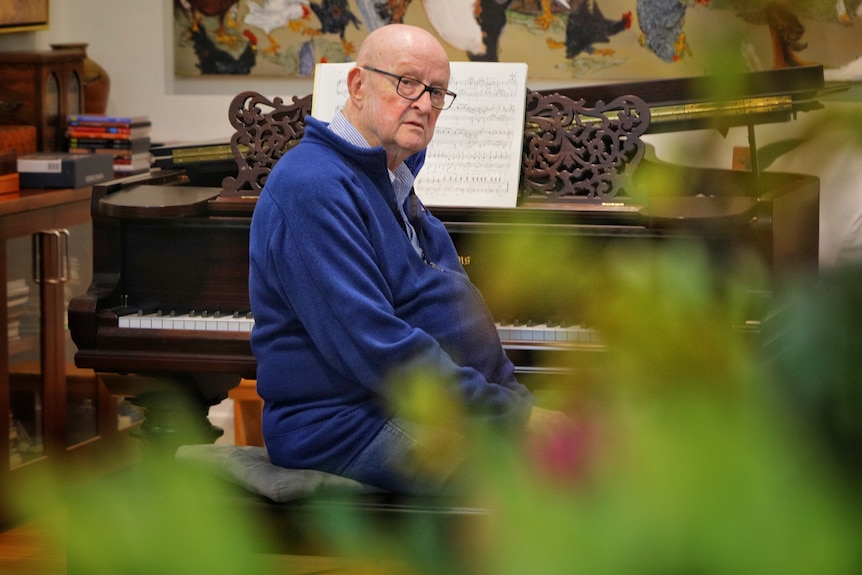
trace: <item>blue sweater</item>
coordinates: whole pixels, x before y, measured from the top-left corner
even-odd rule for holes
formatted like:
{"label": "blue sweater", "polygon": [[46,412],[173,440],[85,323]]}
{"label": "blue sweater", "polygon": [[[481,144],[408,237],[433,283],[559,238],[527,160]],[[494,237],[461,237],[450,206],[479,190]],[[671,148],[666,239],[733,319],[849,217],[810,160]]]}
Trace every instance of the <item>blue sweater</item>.
{"label": "blue sweater", "polygon": [[[318,469],[338,474],[392,416],[389,386],[398,384],[389,377],[396,369],[415,364],[433,368],[447,381],[452,381],[466,407],[478,416],[517,426],[526,423],[533,397],[514,377],[514,368],[503,351],[490,313],[462,267],[446,228],[413,197],[405,203],[425,254],[425,260],[413,249],[398,215],[383,148],[362,149],[348,144],[319,121],[309,117],[303,141],[279,161],[270,174],[256,206],[251,225],[249,291],[255,323],[250,342],[258,364],[257,385],[264,402],[263,433],[272,462],[285,467]],[[411,157],[406,162],[415,175],[424,161],[424,152]]]}

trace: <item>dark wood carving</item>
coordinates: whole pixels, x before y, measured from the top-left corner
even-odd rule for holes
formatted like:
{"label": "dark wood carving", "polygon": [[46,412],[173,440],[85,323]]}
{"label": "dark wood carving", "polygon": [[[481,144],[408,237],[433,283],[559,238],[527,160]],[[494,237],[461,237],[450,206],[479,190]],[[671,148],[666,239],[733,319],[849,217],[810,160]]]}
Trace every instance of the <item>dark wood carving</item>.
{"label": "dark wood carving", "polygon": [[285,104],[281,97],[270,100],[255,92],[247,91],[239,94],[232,100],[229,111],[229,120],[235,131],[231,139],[231,150],[238,167],[237,177],[226,177],[222,183],[222,197],[251,196],[259,195],[273,166],[288,151],[299,142],[304,133],[306,116],[311,112],[312,95],[301,98],[293,97],[291,103]]}
{"label": "dark wood carving", "polygon": [[[532,199],[604,201],[615,197],[628,186],[628,178],[643,155],[644,144],[641,138],[649,126],[650,115],[649,106],[640,98],[633,96],[620,96],[607,104],[599,100],[593,107],[559,94],[546,94],[530,91],[527,95],[521,185],[523,199]],[[255,92],[242,92],[231,101],[229,117],[235,132],[231,139],[231,150],[238,167],[237,176],[224,178],[222,197],[258,196],[273,166],[288,151],[298,143],[304,133],[306,116],[310,113],[312,96],[293,97],[291,104],[284,104],[281,98],[270,100]]]}
{"label": "dark wood carving", "polygon": [[629,177],[643,155],[645,146],[641,138],[648,128],[650,120],[650,107],[640,98],[628,95],[616,98],[608,104],[598,100],[594,107],[586,107],[583,99],[576,101],[556,93],[548,94],[532,91],[527,94],[521,185],[523,200],[545,199],[556,200],[606,201],[613,198],[629,186]]}

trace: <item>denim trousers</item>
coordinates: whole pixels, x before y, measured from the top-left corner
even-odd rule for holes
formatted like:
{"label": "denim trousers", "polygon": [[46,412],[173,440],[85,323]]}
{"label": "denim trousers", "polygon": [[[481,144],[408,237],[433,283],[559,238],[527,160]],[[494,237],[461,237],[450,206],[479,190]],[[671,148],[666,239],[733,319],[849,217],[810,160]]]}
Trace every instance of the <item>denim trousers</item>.
{"label": "denim trousers", "polygon": [[417,438],[419,429],[418,424],[400,418],[391,418],[365,448],[356,455],[340,474],[358,481],[397,493],[412,495],[437,495],[450,492],[455,470],[449,469],[446,473],[432,472],[417,463],[423,446]]}

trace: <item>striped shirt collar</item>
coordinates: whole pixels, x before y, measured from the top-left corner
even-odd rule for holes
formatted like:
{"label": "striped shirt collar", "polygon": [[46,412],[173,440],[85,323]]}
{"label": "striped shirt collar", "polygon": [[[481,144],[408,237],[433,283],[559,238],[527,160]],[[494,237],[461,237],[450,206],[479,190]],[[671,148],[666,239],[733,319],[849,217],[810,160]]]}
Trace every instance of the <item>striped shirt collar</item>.
{"label": "striped shirt collar", "polygon": [[[338,110],[329,125],[329,129],[340,137],[356,147],[367,148],[371,147],[352,123],[346,118],[341,110]],[[390,180],[392,181],[397,205],[402,206],[413,186],[415,177],[406,164],[403,162],[396,167],[395,171],[389,170]]]}

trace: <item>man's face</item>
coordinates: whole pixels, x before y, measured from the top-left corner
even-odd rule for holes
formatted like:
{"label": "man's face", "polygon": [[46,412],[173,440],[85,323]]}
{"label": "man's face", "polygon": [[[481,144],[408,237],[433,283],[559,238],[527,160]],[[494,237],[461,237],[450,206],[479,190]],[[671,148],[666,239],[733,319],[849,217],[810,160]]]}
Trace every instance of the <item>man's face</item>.
{"label": "man's face", "polygon": [[[396,90],[398,79],[369,70],[361,70],[366,91],[366,99],[362,108],[360,130],[372,146],[382,145],[386,150],[392,167],[411,155],[425,148],[431,140],[440,111],[431,106],[429,93],[424,93],[418,100],[412,101],[400,96]],[[411,55],[377,66],[381,70],[400,76],[411,76],[427,85],[448,88],[449,71],[448,62]]]}

